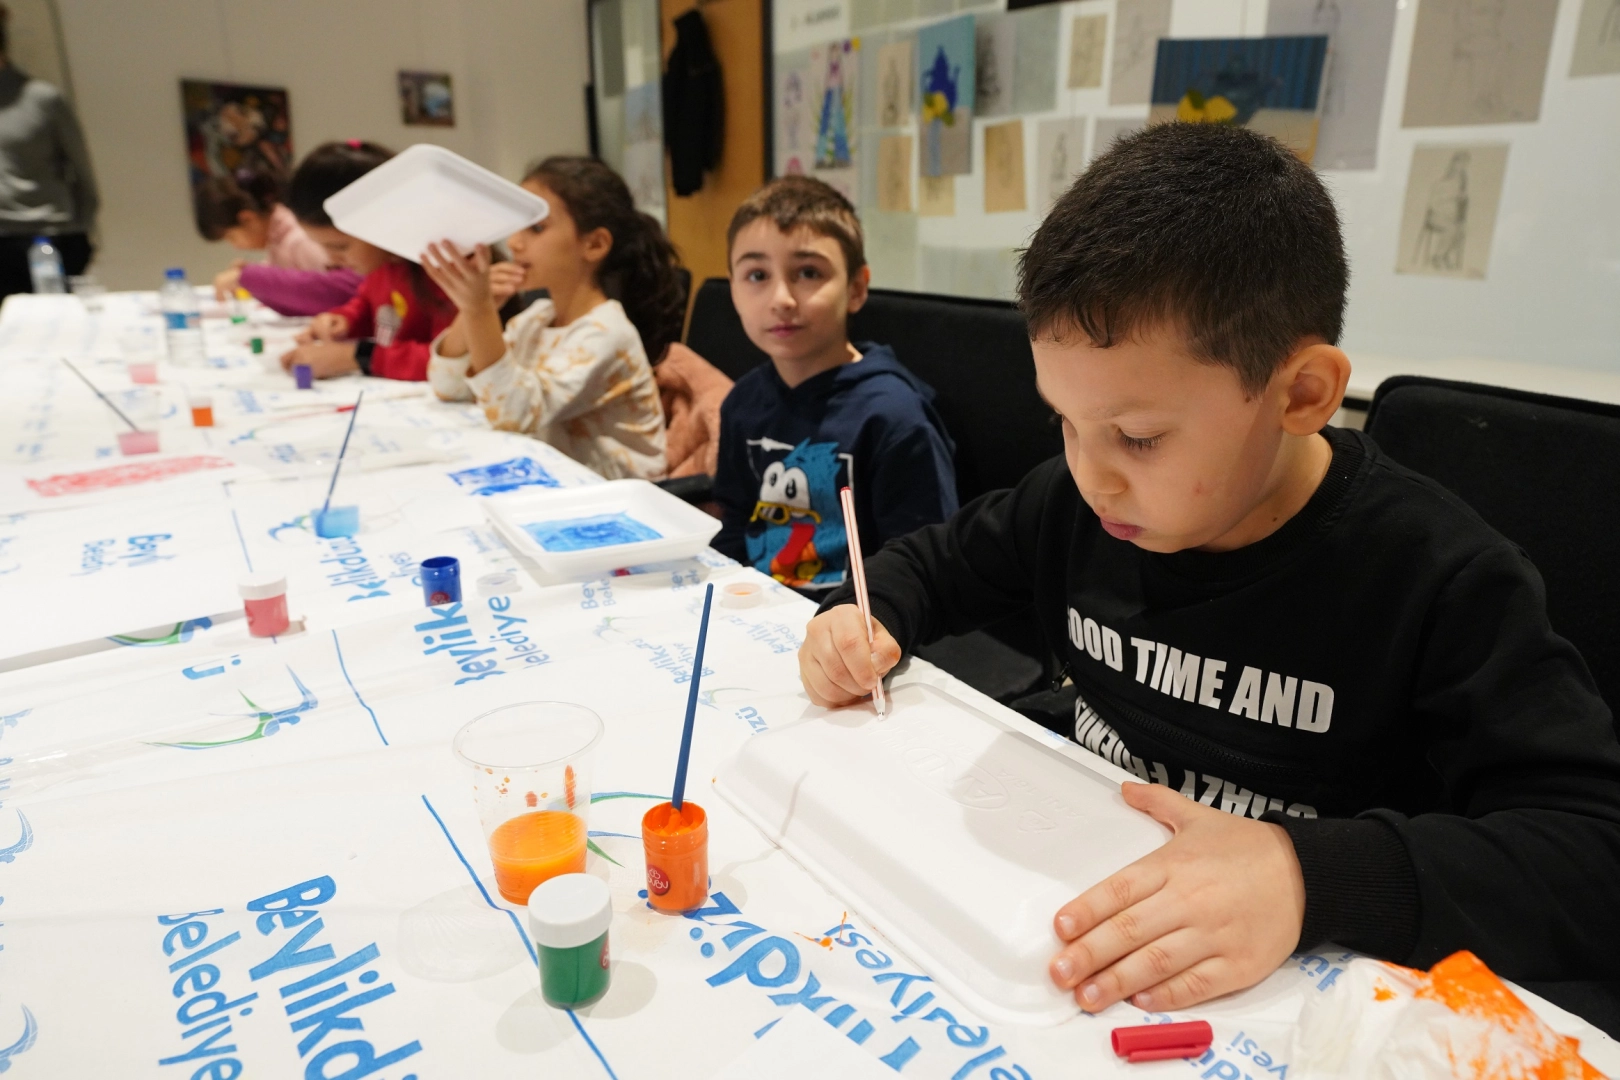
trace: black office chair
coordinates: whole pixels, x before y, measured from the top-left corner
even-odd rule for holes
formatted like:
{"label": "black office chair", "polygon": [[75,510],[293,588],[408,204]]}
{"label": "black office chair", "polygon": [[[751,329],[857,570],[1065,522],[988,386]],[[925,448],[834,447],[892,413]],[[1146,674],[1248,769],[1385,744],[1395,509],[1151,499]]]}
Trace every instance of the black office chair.
{"label": "black office chair", "polygon": [[1620,406],[1468,383],[1401,375],[1382,382],[1370,405],[1365,430],[1391,458],[1440,482],[1527,553],[1545,579],[1549,619],[1554,629],[1573,643],[1585,659],[1611,712],[1620,707],[1620,567],[1614,557],[1620,532],[1620,503],[1614,498],[1620,471]]}
{"label": "black office chair", "polygon": [[[1620,528],[1620,505],[1614,497],[1620,472],[1620,406],[1474,384],[1403,375],[1382,382],[1370,405],[1365,429],[1393,459],[1440,482],[1527,553],[1545,580],[1549,621],[1581,651],[1611,712],[1620,707],[1620,572],[1613,557]],[[1620,1036],[1620,982],[1525,982],[1526,987],[1581,1016],[1612,1035]]]}
{"label": "black office chair", "polygon": [[[1061,436],[1034,387],[1034,369],[1025,322],[1013,304],[873,288],[864,307],[849,320],[852,341],[872,340],[891,346],[899,361],[935,389],[935,405],[956,446],[955,463],[959,500],[965,503],[988,491],[1013,486],[1032,468],[1062,450]],[[1041,685],[1056,668],[1030,618],[1016,616],[968,635],[943,639],[920,648],[919,654],[997,700],[1012,703]],[[735,380],[768,360],[748,339],[730,299],[729,281],[713,277],[700,285],[688,327],[687,345]],[[706,495],[697,489],[670,488],[693,502]]]}

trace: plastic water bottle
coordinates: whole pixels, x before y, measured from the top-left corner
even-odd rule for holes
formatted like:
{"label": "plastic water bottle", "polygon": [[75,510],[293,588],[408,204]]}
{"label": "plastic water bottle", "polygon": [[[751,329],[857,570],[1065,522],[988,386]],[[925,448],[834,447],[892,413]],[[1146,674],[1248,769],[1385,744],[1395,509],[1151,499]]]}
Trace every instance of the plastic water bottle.
{"label": "plastic water bottle", "polygon": [[201,326],[200,306],[183,268],[170,268],[165,271],[165,280],[160,295],[160,305],[163,314],[170,362],[179,365],[205,363],[206,357]]}
{"label": "plastic water bottle", "polygon": [[66,292],[64,271],[59,253],[48,237],[40,236],[35,238],[28,252],[28,260],[33,292],[37,294],[62,294]]}

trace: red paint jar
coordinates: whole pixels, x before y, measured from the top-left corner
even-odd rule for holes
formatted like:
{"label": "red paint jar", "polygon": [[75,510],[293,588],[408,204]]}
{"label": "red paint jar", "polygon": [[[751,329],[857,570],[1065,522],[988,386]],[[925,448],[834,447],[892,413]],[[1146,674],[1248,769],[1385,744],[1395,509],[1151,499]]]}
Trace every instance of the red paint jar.
{"label": "red paint jar", "polygon": [[239,592],[243,600],[250,635],[257,637],[270,637],[284,633],[290,627],[286,598],[286,580],[284,575],[273,571],[248,573],[239,579]]}
{"label": "red paint jar", "polygon": [[708,832],[706,814],[700,806],[687,799],[679,812],[668,802],[661,803],[648,810],[643,819],[642,828],[646,864],[648,901],[655,909],[670,913],[685,913],[702,906],[708,895]]}

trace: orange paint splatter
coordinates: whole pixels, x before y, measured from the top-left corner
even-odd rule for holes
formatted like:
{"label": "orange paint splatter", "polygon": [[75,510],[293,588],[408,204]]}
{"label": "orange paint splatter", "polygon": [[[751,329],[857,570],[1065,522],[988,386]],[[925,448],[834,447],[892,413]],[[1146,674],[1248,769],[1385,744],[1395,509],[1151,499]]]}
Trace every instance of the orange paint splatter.
{"label": "orange paint splatter", "polygon": [[1452,1062],[1454,1075],[1477,1080],[1597,1080],[1603,1075],[1579,1057],[1579,1041],[1553,1032],[1482,962],[1469,951],[1459,951],[1436,964],[1414,993],[1417,998],[1436,1001],[1460,1016],[1482,1020],[1510,1034],[1518,1045],[1536,1056],[1528,1061],[1523,1055],[1501,1053],[1495,1043],[1481,1048],[1469,1060]]}
{"label": "orange paint splatter", "polygon": [[832,947],[832,938],[828,937],[817,938],[812,936],[796,932],[796,936],[827,949],[830,951]]}
{"label": "orange paint splatter", "polygon": [[565,799],[567,807],[571,810],[576,806],[576,776],[572,764],[565,766]]}
{"label": "orange paint splatter", "polygon": [[535,793],[530,791],[525,794],[525,805],[531,808],[537,807],[538,799]]}
{"label": "orange paint splatter", "polygon": [[1396,995],[1394,991],[1388,987],[1381,984],[1376,984],[1374,992],[1374,1000],[1381,1002],[1392,1000]]}

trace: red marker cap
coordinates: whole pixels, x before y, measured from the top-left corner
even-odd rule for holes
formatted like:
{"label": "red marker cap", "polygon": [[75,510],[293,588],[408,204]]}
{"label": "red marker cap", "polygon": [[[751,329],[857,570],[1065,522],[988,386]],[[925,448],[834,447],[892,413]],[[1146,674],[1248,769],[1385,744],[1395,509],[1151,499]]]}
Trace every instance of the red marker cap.
{"label": "red marker cap", "polygon": [[1178,1023],[1114,1028],[1110,1034],[1114,1053],[1132,1063],[1199,1056],[1209,1049],[1213,1040],[1213,1032],[1209,1022],[1196,1021]]}

